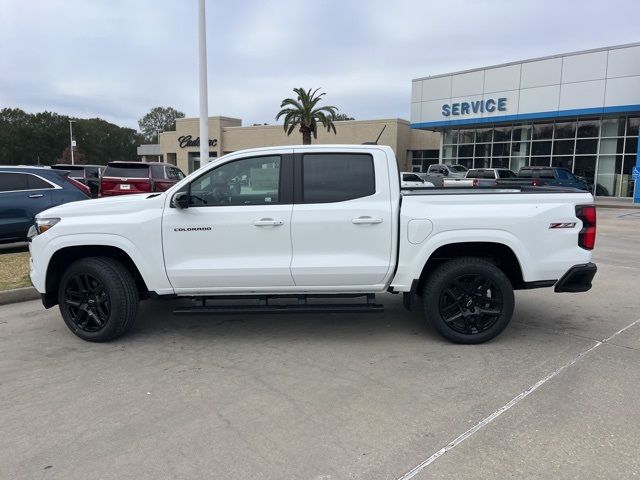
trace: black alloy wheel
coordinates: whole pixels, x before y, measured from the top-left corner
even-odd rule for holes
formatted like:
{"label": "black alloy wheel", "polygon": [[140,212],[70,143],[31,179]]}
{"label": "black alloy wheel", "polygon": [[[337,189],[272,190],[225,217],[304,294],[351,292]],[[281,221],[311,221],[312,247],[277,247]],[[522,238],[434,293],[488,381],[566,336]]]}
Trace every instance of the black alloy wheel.
{"label": "black alloy wheel", "polygon": [[105,342],[120,336],[130,329],[135,321],[139,299],[138,289],[132,273],[118,260],[106,257],[86,257],[73,262],[64,272],[58,284],[58,302],[61,314],[68,328],[76,335],[84,340],[95,342]]}
{"label": "black alloy wheel", "polygon": [[498,320],[502,312],[503,301],[500,289],[485,275],[477,273],[473,274],[462,275],[454,279],[450,284],[441,294],[439,302],[440,315],[452,330],[462,334],[472,335],[484,332],[491,328]]}
{"label": "black alloy wheel", "polygon": [[74,323],[77,328],[85,332],[97,332],[103,329],[106,325],[110,318],[111,306],[110,298],[102,282],[95,277],[87,273],[78,273],[68,278],[64,292],[64,301],[68,308],[70,320]]}
{"label": "black alloy wheel", "polygon": [[474,344],[485,342],[497,336],[507,325],[511,319],[515,302],[513,288],[510,281],[501,269],[489,261],[473,257],[464,257],[446,261],[435,268],[425,281],[422,297],[425,316],[438,332],[447,339],[457,343]]}

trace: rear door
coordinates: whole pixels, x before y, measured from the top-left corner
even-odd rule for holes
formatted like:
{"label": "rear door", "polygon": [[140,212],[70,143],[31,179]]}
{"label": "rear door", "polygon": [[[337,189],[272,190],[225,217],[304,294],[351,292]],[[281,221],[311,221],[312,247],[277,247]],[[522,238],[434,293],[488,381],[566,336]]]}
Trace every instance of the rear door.
{"label": "rear door", "polygon": [[306,150],[296,155],[294,166],[295,203],[293,208],[291,237],[293,252],[291,270],[296,286],[371,286],[383,284],[390,267],[392,250],[392,231],[391,196],[386,154],[380,150],[354,150],[343,153],[327,153],[320,150],[315,154]]}
{"label": "rear door", "polygon": [[251,289],[266,290],[293,286],[293,281],[290,270],[291,256],[291,215],[293,206],[292,149],[270,152],[266,155],[237,158],[206,171],[181,190],[190,194],[190,205],[185,210],[167,206],[163,218],[162,230],[166,270],[171,283],[177,292],[231,292]]}
{"label": "rear door", "polygon": [[17,240],[25,239],[29,227],[34,223],[34,215],[52,206],[50,192],[53,188],[59,188],[41,177],[27,173],[15,172],[0,172],[0,241]]}

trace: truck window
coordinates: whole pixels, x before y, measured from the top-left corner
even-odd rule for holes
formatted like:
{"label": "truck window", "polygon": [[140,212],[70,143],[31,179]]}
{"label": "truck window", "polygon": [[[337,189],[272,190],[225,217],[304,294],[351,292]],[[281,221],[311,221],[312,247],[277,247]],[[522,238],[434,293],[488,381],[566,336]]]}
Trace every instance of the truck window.
{"label": "truck window", "polygon": [[479,171],[477,170],[469,170],[466,175],[466,178],[478,178],[479,174]]}
{"label": "truck window", "polygon": [[192,182],[190,188],[190,205],[195,206],[265,205],[279,202],[280,166],[280,155],[246,158],[228,163],[209,171]]}
{"label": "truck window", "polygon": [[329,154],[305,154],[302,161],[303,187],[302,197],[304,203],[327,203],[344,201],[369,196],[375,194],[375,182],[373,158],[368,154],[327,153]]}
{"label": "truck window", "polygon": [[412,182],[422,182],[422,180],[418,175],[412,174],[403,174],[403,181]]}
{"label": "truck window", "polygon": [[165,180],[167,177],[165,173],[165,169],[163,165],[151,165],[152,177],[155,179]]}
{"label": "truck window", "polygon": [[553,169],[541,169],[539,172],[539,178],[552,179],[554,179],[555,178],[554,171]]}
{"label": "truck window", "polygon": [[517,178],[517,176],[513,171],[509,170],[498,170],[497,172],[498,178]]}

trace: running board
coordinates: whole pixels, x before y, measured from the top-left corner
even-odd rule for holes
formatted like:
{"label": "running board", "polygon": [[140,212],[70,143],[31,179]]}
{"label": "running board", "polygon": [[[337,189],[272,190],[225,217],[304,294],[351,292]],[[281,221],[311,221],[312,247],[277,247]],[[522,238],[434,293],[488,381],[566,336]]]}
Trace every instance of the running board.
{"label": "running board", "polygon": [[[297,313],[301,312],[308,313],[350,313],[359,312],[380,313],[384,312],[384,305],[375,303],[375,294],[366,294],[367,303],[308,303],[307,299],[315,297],[306,295],[292,296],[282,295],[250,297],[244,296],[239,298],[258,300],[258,304],[207,304],[207,300],[238,299],[230,296],[220,297],[195,297],[194,305],[177,307],[173,310],[173,314],[205,314],[218,313],[227,314],[250,313]],[[299,303],[270,303],[271,300],[280,298],[297,298]],[[366,295],[318,295],[314,298],[338,298],[364,296]]]}

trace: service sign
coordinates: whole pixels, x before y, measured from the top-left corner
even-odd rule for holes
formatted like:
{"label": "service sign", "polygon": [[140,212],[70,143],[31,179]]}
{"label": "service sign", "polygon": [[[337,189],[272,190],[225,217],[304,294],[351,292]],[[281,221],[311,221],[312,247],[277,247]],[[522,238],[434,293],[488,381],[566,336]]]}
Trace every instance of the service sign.
{"label": "service sign", "polygon": [[507,98],[503,97],[491,98],[483,100],[471,101],[466,101],[442,105],[442,116],[447,117],[456,117],[486,112],[491,113],[497,111],[507,111]]}

